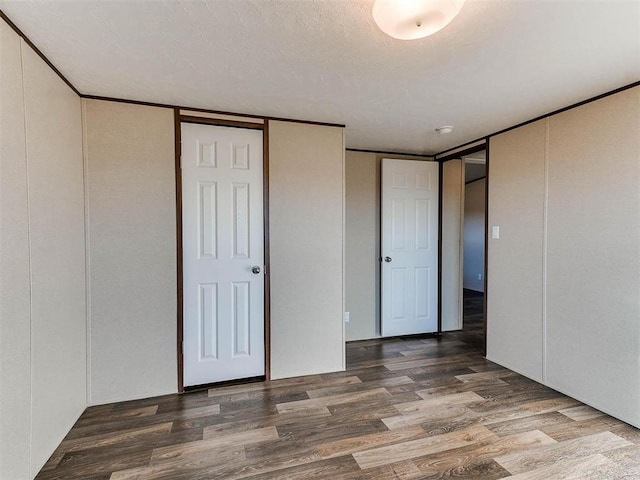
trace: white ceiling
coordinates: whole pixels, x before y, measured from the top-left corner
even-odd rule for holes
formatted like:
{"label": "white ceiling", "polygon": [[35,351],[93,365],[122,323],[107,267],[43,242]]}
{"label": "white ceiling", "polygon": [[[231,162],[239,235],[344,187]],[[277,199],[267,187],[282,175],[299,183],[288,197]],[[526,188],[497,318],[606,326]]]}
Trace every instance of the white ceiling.
{"label": "white ceiling", "polygon": [[[347,124],[347,147],[432,154],[640,79],[640,1],[546,0],[467,0],[459,16],[447,27],[429,38],[412,41],[395,40],[381,33],[371,18],[372,1],[308,0],[189,0],[156,1],[0,0],[2,10],[82,93],[194,107]],[[454,124],[455,132],[444,137],[434,134],[435,127]]]}

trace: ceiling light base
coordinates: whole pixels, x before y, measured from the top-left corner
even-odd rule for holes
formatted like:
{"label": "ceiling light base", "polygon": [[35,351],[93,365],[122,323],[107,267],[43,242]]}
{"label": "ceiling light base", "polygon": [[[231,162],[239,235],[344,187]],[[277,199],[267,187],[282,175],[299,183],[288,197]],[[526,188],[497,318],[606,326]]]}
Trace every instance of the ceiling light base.
{"label": "ceiling light base", "polygon": [[449,24],[462,8],[465,0],[375,0],[372,13],[374,20],[382,31],[393,38],[404,40],[409,40],[421,38],[434,34]]}

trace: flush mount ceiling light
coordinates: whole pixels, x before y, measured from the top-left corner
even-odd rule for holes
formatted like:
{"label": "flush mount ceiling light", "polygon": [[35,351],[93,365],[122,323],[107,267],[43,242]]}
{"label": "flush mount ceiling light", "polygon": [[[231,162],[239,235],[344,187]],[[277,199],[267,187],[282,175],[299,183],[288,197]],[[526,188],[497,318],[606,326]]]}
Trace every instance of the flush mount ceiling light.
{"label": "flush mount ceiling light", "polygon": [[459,12],[465,0],[375,0],[372,13],[375,21],[381,30],[388,35],[397,39],[410,40],[426,37],[440,30],[450,23]]}

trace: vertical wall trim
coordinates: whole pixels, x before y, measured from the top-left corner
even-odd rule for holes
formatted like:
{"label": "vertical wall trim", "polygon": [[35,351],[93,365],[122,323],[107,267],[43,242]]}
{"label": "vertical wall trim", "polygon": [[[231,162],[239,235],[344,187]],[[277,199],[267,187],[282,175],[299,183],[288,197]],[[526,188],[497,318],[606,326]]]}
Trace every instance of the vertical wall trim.
{"label": "vertical wall trim", "polygon": [[29,162],[27,134],[26,95],[24,73],[24,49],[25,41],[21,37],[20,44],[20,60],[22,95],[22,99],[24,137],[25,167],[25,176],[27,204],[26,206],[27,214],[28,261],[29,281],[29,373],[29,419],[28,423],[29,453],[29,467],[30,477],[33,478],[37,472],[33,472],[33,430],[32,426],[33,420],[33,364],[32,360],[33,352],[33,294],[32,246],[31,225],[31,202],[29,184]]}
{"label": "vertical wall trim", "polygon": [[[382,268],[382,246],[383,230],[382,205],[383,201],[382,172],[382,162],[383,158],[378,159],[377,155],[374,162],[375,166],[375,182],[377,186],[376,199],[378,216],[374,216],[377,229],[378,239],[377,249],[375,249],[375,236],[374,239],[374,246],[376,257],[376,269],[374,270],[376,279],[379,283],[379,288],[377,297],[378,307],[377,315],[375,315],[375,302],[374,304],[375,326],[375,336],[382,339],[382,323],[383,311],[382,307],[383,293]],[[376,288],[374,283],[374,297],[376,297]]]}
{"label": "vertical wall trim", "polygon": [[487,308],[488,302],[488,279],[489,273],[488,269],[489,235],[489,199],[490,177],[490,137],[486,137],[486,141],[485,184],[485,226],[484,265],[484,288],[483,311],[483,319],[484,323],[483,334],[483,354],[486,358],[487,352],[488,318],[488,312]]}
{"label": "vertical wall trim", "polygon": [[264,277],[265,281],[264,288],[264,332],[265,354],[265,380],[271,380],[271,327],[270,304],[270,250],[269,205],[269,120],[265,118],[263,132],[263,231],[264,241],[263,245],[264,253],[265,273]]}
{"label": "vertical wall trim", "polygon": [[547,294],[547,258],[548,236],[548,210],[549,188],[549,153],[550,131],[550,117],[545,118],[545,140],[544,163],[544,186],[543,209],[543,227],[542,250],[542,345],[542,379],[543,383],[547,383]]}
{"label": "vertical wall trim", "polygon": [[90,209],[89,202],[90,198],[89,183],[89,166],[88,149],[86,100],[81,99],[82,142],[83,162],[84,203],[85,257],[85,282],[86,322],[86,361],[87,365],[86,370],[86,402],[88,406],[92,404],[91,372],[92,352],[92,340],[91,329],[92,325],[91,316],[91,277],[90,272],[91,268],[90,245]]}
{"label": "vertical wall trim", "polygon": [[443,228],[443,192],[444,162],[439,160],[438,165],[439,176],[438,181],[438,280],[437,303],[437,333],[442,334],[442,278],[443,250],[442,246]]}
{"label": "vertical wall trim", "polygon": [[466,162],[463,157],[461,160],[460,177],[460,215],[459,238],[459,250],[458,254],[459,262],[458,302],[458,326],[461,331],[464,327],[464,290],[463,286],[464,278],[464,234],[465,212],[465,201],[466,187],[465,176]]}
{"label": "vertical wall trim", "polygon": [[175,165],[176,217],[176,283],[177,305],[176,317],[177,319],[177,342],[176,346],[177,362],[178,393],[184,392],[183,371],[183,256],[182,233],[182,188],[181,165],[181,132],[180,109],[174,108],[174,131]]}
{"label": "vertical wall trim", "polygon": [[342,129],[342,253],[342,334],[342,343],[343,347],[342,352],[342,369],[346,371],[346,328],[344,315],[346,310],[346,156],[345,133],[344,129]]}

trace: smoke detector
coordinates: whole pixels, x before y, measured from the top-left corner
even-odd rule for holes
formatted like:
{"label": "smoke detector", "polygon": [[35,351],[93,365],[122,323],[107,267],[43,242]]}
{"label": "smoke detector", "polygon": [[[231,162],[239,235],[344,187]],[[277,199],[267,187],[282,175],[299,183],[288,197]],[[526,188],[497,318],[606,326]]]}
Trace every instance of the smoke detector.
{"label": "smoke detector", "polygon": [[453,126],[443,126],[436,128],[434,131],[440,135],[444,135],[449,134],[453,132],[454,128]]}

